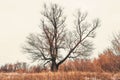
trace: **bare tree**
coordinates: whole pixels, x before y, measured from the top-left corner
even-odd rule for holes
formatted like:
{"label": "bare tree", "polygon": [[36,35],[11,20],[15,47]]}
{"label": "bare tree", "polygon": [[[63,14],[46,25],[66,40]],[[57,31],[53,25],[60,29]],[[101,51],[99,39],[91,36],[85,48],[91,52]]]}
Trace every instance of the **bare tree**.
{"label": "bare tree", "polygon": [[120,33],[119,33],[115,35],[114,34],[114,39],[111,41],[113,50],[116,55],[120,55]]}
{"label": "bare tree", "polygon": [[76,16],[75,17],[74,30],[72,31],[67,31],[65,26],[65,22],[66,18],[63,14],[63,8],[62,8],[56,4],[51,4],[49,7],[45,5],[44,6],[44,11],[41,12],[42,16],[44,17],[41,21],[40,30],[41,28],[42,33],[40,34],[30,34],[27,38],[27,45],[22,48],[28,53],[31,53],[32,60],[34,61],[38,61],[42,62],[43,61],[45,65],[49,63],[51,64],[51,71],[57,71],[59,66],[60,65],[68,58],[78,58],[82,55],[86,55],[93,49],[92,47],[92,43],[90,42],[90,38],[93,38],[95,35],[95,31],[96,29],[99,25],[99,20],[97,19],[93,21],[93,23],[89,24],[91,23],[86,22],[87,13],[82,13],[79,11],[78,11]]}

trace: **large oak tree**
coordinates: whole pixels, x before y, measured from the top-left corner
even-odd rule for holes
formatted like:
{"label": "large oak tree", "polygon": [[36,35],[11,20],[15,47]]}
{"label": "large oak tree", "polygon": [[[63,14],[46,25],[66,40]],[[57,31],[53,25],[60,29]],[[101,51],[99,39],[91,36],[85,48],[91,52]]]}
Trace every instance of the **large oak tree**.
{"label": "large oak tree", "polygon": [[73,28],[70,30],[67,29],[65,25],[66,17],[64,16],[63,9],[59,5],[55,4],[52,4],[49,6],[44,5],[44,9],[41,13],[42,17],[43,17],[41,20],[40,29],[41,33],[37,34],[30,34],[27,38],[27,43],[23,48],[25,52],[30,53],[31,53],[31,57],[33,61],[39,61],[43,63],[45,65],[49,63],[51,64],[51,71],[57,71],[59,66],[65,61],[69,58],[78,58],[82,56],[87,56],[91,50],[93,50],[92,44],[90,40],[92,40],[89,38],[94,38],[96,29],[99,25],[99,19],[92,20],[94,21],[90,23],[89,23],[86,21],[87,13],[83,13],[79,11],[76,12],[74,16],[75,17],[74,24]]}

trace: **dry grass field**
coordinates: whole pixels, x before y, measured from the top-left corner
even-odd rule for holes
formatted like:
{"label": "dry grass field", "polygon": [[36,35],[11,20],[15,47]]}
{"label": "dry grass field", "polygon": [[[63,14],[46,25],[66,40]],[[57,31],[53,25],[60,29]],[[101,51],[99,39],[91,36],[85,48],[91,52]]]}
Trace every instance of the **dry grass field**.
{"label": "dry grass field", "polygon": [[97,73],[91,72],[93,73],[89,72],[79,72],[75,71],[73,72],[56,72],[52,73],[54,72],[49,72],[35,73],[0,73],[0,80],[120,80],[120,73]]}

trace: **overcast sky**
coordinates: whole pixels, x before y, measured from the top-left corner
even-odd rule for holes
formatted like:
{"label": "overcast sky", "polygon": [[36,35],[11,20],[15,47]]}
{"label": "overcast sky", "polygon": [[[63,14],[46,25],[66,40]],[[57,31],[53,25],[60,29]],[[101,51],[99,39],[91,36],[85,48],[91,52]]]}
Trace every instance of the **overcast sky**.
{"label": "overcast sky", "polygon": [[[26,36],[30,35],[28,34],[30,33],[38,31],[38,26],[40,23],[40,12],[42,8],[43,3],[56,3],[60,5],[65,8],[64,9],[65,13],[68,18],[67,21],[71,23],[72,21],[72,15],[77,9],[81,9],[83,11],[87,11],[89,19],[91,20],[95,18],[100,18],[101,22],[101,27],[97,30],[97,34],[95,39],[94,40],[95,48],[94,55],[96,55],[101,52],[105,49],[110,46],[110,41],[112,38],[113,33],[120,31],[120,0],[0,0],[0,64],[9,63],[19,61],[25,61],[29,62],[27,58],[21,51],[21,47],[24,43],[26,39]],[[68,26],[70,26],[70,24],[68,22]]]}

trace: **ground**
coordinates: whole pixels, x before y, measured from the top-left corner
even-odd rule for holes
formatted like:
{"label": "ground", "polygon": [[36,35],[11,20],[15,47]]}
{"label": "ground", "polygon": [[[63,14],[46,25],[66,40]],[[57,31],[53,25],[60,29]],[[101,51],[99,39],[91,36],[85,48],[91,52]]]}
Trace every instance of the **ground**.
{"label": "ground", "polygon": [[120,80],[120,73],[105,73],[107,72],[100,73],[96,72],[98,73],[92,72],[80,72],[76,71],[72,72],[62,72],[58,71],[60,72],[56,72],[52,73],[54,72],[49,72],[35,73],[0,73],[0,80]]}

